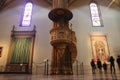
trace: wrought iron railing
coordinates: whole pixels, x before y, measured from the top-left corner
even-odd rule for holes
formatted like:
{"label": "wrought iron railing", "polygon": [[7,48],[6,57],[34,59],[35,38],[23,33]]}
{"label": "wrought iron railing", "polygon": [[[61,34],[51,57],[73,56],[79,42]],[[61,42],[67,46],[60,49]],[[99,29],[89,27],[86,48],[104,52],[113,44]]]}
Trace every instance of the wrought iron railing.
{"label": "wrought iron railing", "polygon": [[[46,60],[46,61],[39,63],[34,63],[34,74],[41,75],[50,75],[50,70],[51,68],[50,61]],[[73,69],[73,75],[84,75],[84,67],[83,63],[78,61],[79,60],[76,60],[73,65],[72,67]]]}

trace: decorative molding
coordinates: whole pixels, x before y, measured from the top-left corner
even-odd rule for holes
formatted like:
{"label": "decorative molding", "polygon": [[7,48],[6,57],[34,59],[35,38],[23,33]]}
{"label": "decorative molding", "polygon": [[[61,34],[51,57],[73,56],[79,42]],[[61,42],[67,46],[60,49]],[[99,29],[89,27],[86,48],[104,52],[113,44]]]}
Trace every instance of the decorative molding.
{"label": "decorative molding", "polygon": [[11,31],[11,35],[12,37],[17,36],[28,36],[35,37],[36,31],[36,29],[35,31],[36,27],[35,25],[34,28],[32,31],[15,31],[15,26],[13,26],[13,30]]}
{"label": "decorative molding", "polygon": [[6,68],[6,72],[17,72],[15,73],[20,72],[28,73],[28,68],[27,70],[28,66],[27,64],[21,64],[23,65],[19,64],[9,64],[11,65],[7,65]]}

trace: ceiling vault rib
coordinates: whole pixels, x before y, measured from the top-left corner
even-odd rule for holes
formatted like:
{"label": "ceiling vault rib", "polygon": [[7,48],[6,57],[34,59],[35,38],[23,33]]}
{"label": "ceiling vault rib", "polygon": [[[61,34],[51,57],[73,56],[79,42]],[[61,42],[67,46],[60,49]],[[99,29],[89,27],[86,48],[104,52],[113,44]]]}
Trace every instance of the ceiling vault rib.
{"label": "ceiling vault rib", "polygon": [[120,0],[113,0],[109,3],[108,7],[112,6],[114,4],[118,6],[119,8],[120,6]]}
{"label": "ceiling vault rib", "polygon": [[70,6],[77,0],[69,0],[69,6]]}
{"label": "ceiling vault rib", "polygon": [[45,2],[46,2],[50,5],[52,5],[52,1],[51,0],[49,1],[50,0],[45,0]]}
{"label": "ceiling vault rib", "polygon": [[116,0],[112,0],[109,4],[108,7],[110,7],[115,1]]}
{"label": "ceiling vault rib", "polygon": [[[77,0],[68,0],[69,7],[70,5],[71,7],[71,3],[72,4]],[[53,1],[54,0],[45,0],[48,4],[52,5]]]}
{"label": "ceiling vault rib", "polygon": [[0,9],[1,11],[4,7],[6,2],[6,0],[0,0]]}
{"label": "ceiling vault rib", "polygon": [[0,0],[0,11],[4,9],[6,7],[11,3],[14,1],[12,0]]}

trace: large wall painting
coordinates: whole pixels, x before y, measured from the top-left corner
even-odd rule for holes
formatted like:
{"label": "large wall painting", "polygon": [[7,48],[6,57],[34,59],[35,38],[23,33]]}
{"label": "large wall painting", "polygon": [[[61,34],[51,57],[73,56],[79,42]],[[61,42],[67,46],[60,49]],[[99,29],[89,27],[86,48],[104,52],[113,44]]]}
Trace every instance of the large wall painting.
{"label": "large wall painting", "polygon": [[91,42],[92,52],[94,61],[95,61],[96,63],[97,59],[99,59],[103,62],[108,60],[110,53],[108,44],[107,40],[106,35],[92,35],[90,36]]}

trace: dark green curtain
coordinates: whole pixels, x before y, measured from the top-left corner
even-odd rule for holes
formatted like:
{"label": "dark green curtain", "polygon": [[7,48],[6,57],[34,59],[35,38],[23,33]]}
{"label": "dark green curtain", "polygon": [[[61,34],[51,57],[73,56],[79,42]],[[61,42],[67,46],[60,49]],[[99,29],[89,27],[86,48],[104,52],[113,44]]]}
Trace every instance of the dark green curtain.
{"label": "dark green curtain", "polygon": [[28,63],[29,56],[30,50],[30,44],[31,38],[14,38],[13,43],[13,47],[11,57],[10,63],[13,64],[18,64],[22,63],[23,64]]}

